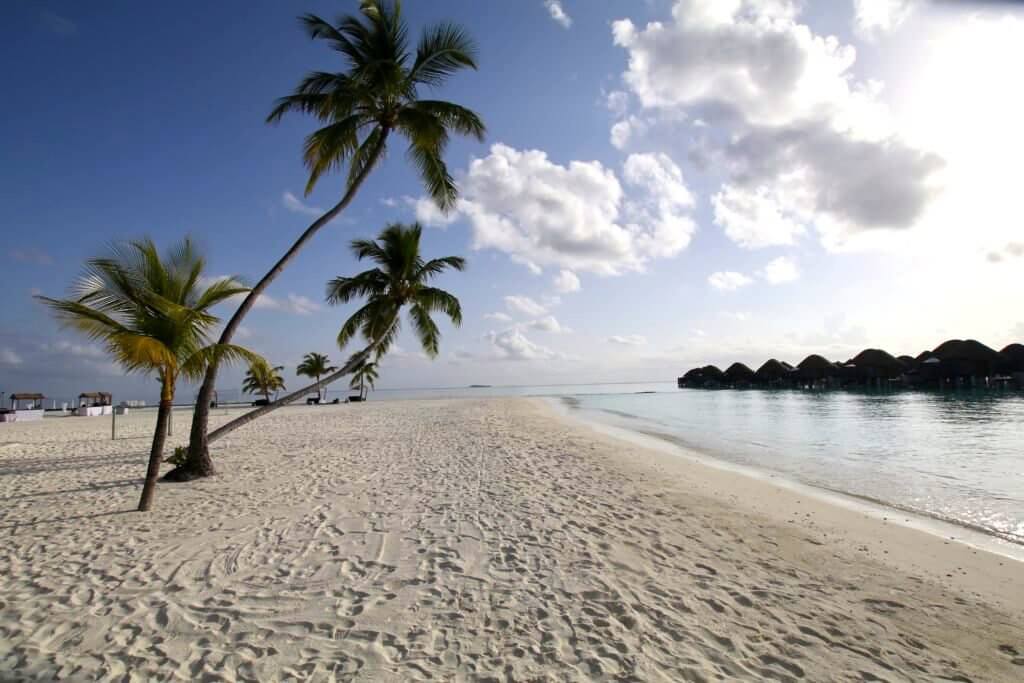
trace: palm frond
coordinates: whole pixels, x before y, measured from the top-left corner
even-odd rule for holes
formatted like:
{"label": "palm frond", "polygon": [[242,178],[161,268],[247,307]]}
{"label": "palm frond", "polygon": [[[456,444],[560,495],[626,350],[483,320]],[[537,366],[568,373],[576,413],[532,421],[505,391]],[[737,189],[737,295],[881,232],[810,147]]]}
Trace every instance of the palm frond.
{"label": "palm frond", "polygon": [[436,357],[439,349],[440,331],[429,315],[429,311],[416,302],[409,310],[409,316],[417,337],[425,353],[432,358]]}
{"label": "palm frond", "polygon": [[462,320],[462,314],[460,302],[455,296],[441,289],[430,287],[423,287],[418,290],[414,298],[415,303],[428,312],[442,312],[449,317],[455,327],[460,327]]}
{"label": "palm frond", "polygon": [[442,124],[446,129],[454,131],[460,134],[473,137],[482,143],[486,134],[486,127],[479,115],[469,109],[453,103],[437,100],[417,100],[409,105],[409,109],[417,110],[434,118]]}
{"label": "palm frond", "polygon": [[463,29],[456,24],[445,23],[427,29],[420,39],[415,60],[408,78],[413,82],[435,87],[440,85],[459,70],[464,68],[477,69],[476,55],[477,51],[475,43]]}

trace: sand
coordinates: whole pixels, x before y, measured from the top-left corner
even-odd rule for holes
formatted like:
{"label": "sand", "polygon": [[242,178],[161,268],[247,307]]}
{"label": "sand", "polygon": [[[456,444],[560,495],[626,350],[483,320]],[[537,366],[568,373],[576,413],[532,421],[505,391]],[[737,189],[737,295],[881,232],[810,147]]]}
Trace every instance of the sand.
{"label": "sand", "polygon": [[[152,514],[134,513],[154,414],[141,412],[121,419],[122,439],[111,442],[106,418],[69,418],[0,427],[0,680],[518,680],[870,680],[1021,681],[1024,677],[1024,564],[829,503],[780,486],[616,439],[566,419],[538,399],[389,402],[287,409],[240,431],[216,445],[219,476],[195,484],[160,485]],[[179,412],[172,444],[184,443],[189,415]]]}

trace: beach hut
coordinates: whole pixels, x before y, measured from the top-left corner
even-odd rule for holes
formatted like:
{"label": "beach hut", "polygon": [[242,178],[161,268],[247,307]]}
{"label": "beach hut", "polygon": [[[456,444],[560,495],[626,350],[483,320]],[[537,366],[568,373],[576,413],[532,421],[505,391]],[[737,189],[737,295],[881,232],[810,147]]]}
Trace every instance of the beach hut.
{"label": "beach hut", "polygon": [[735,387],[743,387],[748,386],[753,382],[755,375],[754,371],[743,363],[735,362],[727,368],[724,374],[724,381],[727,385]]}
{"label": "beach hut", "polygon": [[797,365],[796,376],[801,383],[809,384],[814,387],[821,387],[836,383],[840,377],[841,371],[837,365],[816,354],[811,354]]}
{"label": "beach hut", "polygon": [[767,361],[755,371],[754,380],[755,384],[767,386],[779,386],[786,383],[790,380],[793,367],[779,361],[773,358]]}
{"label": "beach hut", "polygon": [[677,379],[677,386],[680,388],[684,388],[690,386],[698,386],[699,380],[702,373],[702,368],[694,368],[689,370]]}
{"label": "beach hut", "polygon": [[11,406],[10,410],[0,414],[0,421],[8,422],[41,420],[44,415],[43,401],[45,396],[39,393],[14,393],[10,395]]}
{"label": "beach hut", "polygon": [[903,375],[907,370],[903,362],[885,351],[880,349],[865,349],[847,362],[843,367],[849,369],[849,379],[858,384],[869,385],[873,384],[881,386]]}
{"label": "beach hut", "polygon": [[112,394],[105,392],[84,392],[79,395],[78,400],[79,404],[75,411],[76,416],[85,416],[92,417],[112,414],[113,410],[112,401]]}

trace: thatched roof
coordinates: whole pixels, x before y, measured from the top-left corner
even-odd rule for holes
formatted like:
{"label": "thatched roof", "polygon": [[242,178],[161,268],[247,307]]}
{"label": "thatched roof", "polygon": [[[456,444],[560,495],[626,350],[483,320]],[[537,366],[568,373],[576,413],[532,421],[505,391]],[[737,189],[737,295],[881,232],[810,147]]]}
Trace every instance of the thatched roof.
{"label": "thatched roof", "polygon": [[920,363],[933,356],[933,352],[929,350],[925,350],[918,354],[915,358],[916,361]]}
{"label": "thatched roof", "polygon": [[720,369],[713,365],[707,365],[701,369],[705,379],[716,381],[721,381],[725,378],[725,374]]}
{"label": "thatched roof", "polygon": [[755,374],[754,371],[744,364],[739,362],[735,362],[726,369],[725,374],[726,378],[731,381],[749,381],[754,378]]}
{"label": "thatched roof", "polygon": [[45,395],[38,393],[14,393],[10,395],[10,399],[15,401],[30,400],[41,400],[45,399]]}
{"label": "thatched roof", "polygon": [[785,364],[773,358],[767,361],[756,371],[755,375],[756,379],[765,380],[775,379],[787,376],[792,369]]}
{"label": "thatched roof", "polygon": [[933,355],[943,360],[966,360],[973,361],[996,362],[1002,359],[999,353],[993,349],[975,340],[950,340],[941,344],[932,351]]}
{"label": "thatched roof", "polygon": [[831,370],[835,369],[835,365],[820,355],[811,354],[798,364],[797,368],[801,370]]}
{"label": "thatched roof", "polygon": [[918,364],[918,360],[913,357],[908,355],[903,355],[896,357],[904,366],[908,370],[912,370],[916,368]]}
{"label": "thatched roof", "polygon": [[683,381],[687,381],[695,379],[702,374],[704,368],[694,368],[687,371],[681,378]]}
{"label": "thatched roof", "polygon": [[94,399],[94,400],[105,399],[110,399],[112,394],[105,392],[84,392],[79,395],[79,398]]}
{"label": "thatched roof", "polygon": [[895,372],[901,372],[906,368],[902,362],[885,351],[880,349],[865,349],[848,362],[860,368],[872,368]]}
{"label": "thatched roof", "polygon": [[1024,371],[1024,345],[1018,343],[1014,343],[1003,348],[1000,352],[1005,358],[1008,367],[1014,371]]}

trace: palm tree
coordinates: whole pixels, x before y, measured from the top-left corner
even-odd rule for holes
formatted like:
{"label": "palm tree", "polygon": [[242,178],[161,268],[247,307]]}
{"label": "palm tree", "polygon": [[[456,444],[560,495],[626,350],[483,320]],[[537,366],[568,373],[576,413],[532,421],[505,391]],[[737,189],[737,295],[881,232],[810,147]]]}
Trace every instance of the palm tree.
{"label": "palm tree", "polygon": [[[345,15],[334,25],[310,13],[300,19],[311,39],[324,40],[344,60],[343,72],[309,72],[292,94],[279,99],[267,120],[275,124],[287,113],[311,114],[322,126],[306,138],[303,157],[310,174],[306,187],[307,196],[324,173],[348,166],[344,194],[338,203],[310,225],[285,254],[255,286],[225,327],[219,342],[227,344],[260,295],[312,237],[350,204],[365,179],[384,155],[390,135],[397,132],[408,140],[407,156],[419,172],[430,198],[445,212],[454,206],[458,191],[442,157],[452,132],[483,140],[486,128],[478,115],[466,108],[443,100],[420,99],[420,88],[438,88],[460,69],[477,69],[475,43],[461,27],[447,22],[424,30],[413,55],[408,44],[409,29],[403,18],[400,0],[361,0],[359,16]],[[207,442],[209,406],[215,387],[218,369],[215,363],[207,371],[198,394],[186,463],[176,478],[185,479],[214,473]]]}
{"label": "palm tree", "polygon": [[343,304],[360,297],[366,297],[366,303],[352,314],[342,327],[336,340],[341,349],[360,332],[369,341],[378,341],[375,351],[378,360],[386,353],[399,334],[401,323],[399,315],[402,308],[409,306],[409,320],[422,347],[429,357],[435,357],[438,352],[440,333],[430,314],[443,311],[456,327],[461,324],[461,307],[457,298],[448,292],[428,285],[431,279],[449,269],[465,270],[465,258],[452,256],[424,261],[420,252],[421,224],[414,223],[410,225],[393,224],[386,227],[376,240],[353,240],[350,247],[358,260],[369,259],[379,266],[350,277],[337,277],[327,284],[327,302],[332,305]]}
{"label": "palm tree", "polygon": [[162,255],[152,241],[146,239],[113,246],[111,255],[88,260],[84,275],[73,285],[70,299],[38,298],[51,308],[62,323],[102,343],[108,352],[126,371],[155,374],[161,386],[160,401],[145,482],[138,509],[143,512],[151,508],[164,447],[176,383],[179,378],[198,380],[210,364],[221,361],[254,360],[259,357],[245,349],[227,344],[211,344],[208,336],[220,320],[209,312],[215,305],[249,290],[234,278],[222,278],[206,286],[202,286],[205,260],[188,238]]}
{"label": "palm tree", "polygon": [[[313,352],[305,355],[296,370],[297,375],[314,378],[318,384],[321,376],[328,374],[338,369],[330,364],[329,358],[326,355]],[[318,390],[318,399],[323,401],[323,393]]]}
{"label": "palm tree", "polygon": [[283,377],[280,374],[284,366],[272,366],[264,360],[260,359],[250,364],[243,382],[243,392],[263,395],[269,404],[271,393],[286,389]]}
{"label": "palm tree", "polygon": [[354,240],[351,245],[358,259],[368,258],[378,264],[377,268],[366,271],[351,278],[339,277],[328,283],[327,298],[331,304],[340,304],[365,296],[368,301],[347,320],[338,335],[339,344],[343,347],[360,331],[369,341],[367,346],[354,354],[340,369],[323,378],[318,383],[291,393],[268,405],[249,412],[219,427],[209,435],[210,443],[264,415],[344,376],[358,371],[360,366],[384,355],[399,333],[401,309],[408,306],[410,320],[424,350],[431,358],[437,355],[440,333],[430,314],[439,311],[445,313],[457,327],[462,322],[461,307],[457,298],[451,294],[428,284],[433,277],[449,269],[465,270],[465,260],[454,256],[424,261],[420,254],[421,225],[393,224],[384,229],[377,240]]}
{"label": "palm tree", "polygon": [[360,401],[365,401],[367,394],[367,386],[371,389],[375,389],[375,382],[379,376],[376,362],[364,362],[358,366],[353,375],[349,387],[353,390],[359,390]]}

